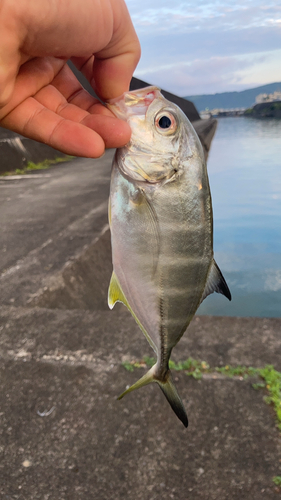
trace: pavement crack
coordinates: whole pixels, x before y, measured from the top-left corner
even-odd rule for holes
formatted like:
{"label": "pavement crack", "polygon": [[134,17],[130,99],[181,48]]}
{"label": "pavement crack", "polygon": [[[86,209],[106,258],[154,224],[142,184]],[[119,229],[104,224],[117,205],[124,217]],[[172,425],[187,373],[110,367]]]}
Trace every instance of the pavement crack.
{"label": "pavement crack", "polygon": [[121,364],[117,361],[113,360],[112,356],[108,356],[108,359],[102,359],[94,354],[88,353],[84,350],[70,351],[62,351],[58,349],[42,355],[37,355],[23,348],[16,350],[9,350],[0,352],[0,358],[8,360],[28,362],[46,363],[73,366],[84,366],[96,372],[109,372],[115,367]]}

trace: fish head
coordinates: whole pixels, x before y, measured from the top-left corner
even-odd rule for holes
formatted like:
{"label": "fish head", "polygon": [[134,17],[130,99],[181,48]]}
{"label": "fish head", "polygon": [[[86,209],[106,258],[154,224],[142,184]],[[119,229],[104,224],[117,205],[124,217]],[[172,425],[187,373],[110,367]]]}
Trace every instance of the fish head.
{"label": "fish head", "polygon": [[130,126],[132,131],[131,138],[128,144],[117,151],[116,159],[119,169],[128,177],[138,181],[143,181],[151,183],[167,182],[184,167],[184,161],[192,156],[197,149],[202,149],[196,133],[186,116],[178,106],[164,98],[159,88],[150,86],[136,91],[126,92],[120,97],[110,101],[107,105],[116,116],[126,121]]}

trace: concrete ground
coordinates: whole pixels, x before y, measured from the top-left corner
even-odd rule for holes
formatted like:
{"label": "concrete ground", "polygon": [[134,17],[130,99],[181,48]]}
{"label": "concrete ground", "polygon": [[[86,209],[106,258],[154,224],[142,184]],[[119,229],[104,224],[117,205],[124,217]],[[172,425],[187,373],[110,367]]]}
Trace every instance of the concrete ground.
{"label": "concrete ground", "polygon": [[[187,410],[190,425],[186,430],[173,413],[158,387],[153,385],[145,387],[117,402],[117,396],[144,373],[144,367],[126,371],[122,362],[142,359],[153,354],[143,335],[126,309],[119,304],[110,312],[105,304],[111,269],[107,209],[111,155],[109,150],[101,160],[75,160],[23,178],[0,178],[0,295],[1,299],[0,322],[0,498],[27,500],[95,499],[104,500],[135,499],[220,500],[279,499],[281,493],[271,479],[281,475],[281,441],[273,408],[264,402],[265,390],[255,390],[252,385],[257,379],[224,376],[214,372],[206,374],[198,381],[182,372],[175,372],[174,378]],[[281,319],[210,317],[196,317],[174,351],[174,361],[190,358],[206,361],[213,368],[228,365],[241,365],[261,367],[271,363],[281,372]]]}

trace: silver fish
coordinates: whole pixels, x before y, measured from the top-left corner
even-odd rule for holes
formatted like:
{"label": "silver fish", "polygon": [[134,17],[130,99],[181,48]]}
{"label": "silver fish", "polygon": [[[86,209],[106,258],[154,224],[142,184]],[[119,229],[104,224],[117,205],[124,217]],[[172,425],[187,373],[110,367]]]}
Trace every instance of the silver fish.
{"label": "silver fish", "polygon": [[170,353],[182,336],[203,299],[214,291],[223,294],[230,300],[230,291],[213,257],[213,228],[211,196],[203,150],[195,130],[183,112],[174,104],[164,98],[157,87],[148,87],[137,91],[127,92],[120,98],[110,102],[108,106],[117,117],[127,120],[132,130],[130,142],[124,147],[117,150],[112,168],[109,214],[111,230],[113,272],[109,288],[108,303],[111,309],[118,300],[126,305],[140,327],[157,356],[157,362],[143,377],[121,395],[119,399],[129,392],[152,382],[158,383],[175,413],[187,428],[188,421],[185,409],[172,380],[169,364]]}

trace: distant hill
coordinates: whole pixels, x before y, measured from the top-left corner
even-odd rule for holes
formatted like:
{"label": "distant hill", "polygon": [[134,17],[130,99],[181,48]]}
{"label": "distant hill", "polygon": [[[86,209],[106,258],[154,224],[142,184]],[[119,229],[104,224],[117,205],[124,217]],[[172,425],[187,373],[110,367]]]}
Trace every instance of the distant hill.
{"label": "distant hill", "polygon": [[245,116],[247,116],[259,118],[276,118],[281,119],[281,102],[264,102],[266,103],[261,103],[257,104],[252,108],[248,108],[245,112]]}
{"label": "distant hill", "polygon": [[221,109],[242,108],[247,108],[251,107],[255,103],[255,99],[258,94],[265,93],[269,94],[281,89],[281,81],[276,83],[269,84],[239,92],[230,92],[220,93],[205,95],[185,96],[185,100],[186,99],[194,103],[198,111],[202,111],[206,109],[206,108],[213,109],[217,108]]}

